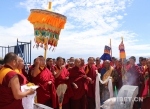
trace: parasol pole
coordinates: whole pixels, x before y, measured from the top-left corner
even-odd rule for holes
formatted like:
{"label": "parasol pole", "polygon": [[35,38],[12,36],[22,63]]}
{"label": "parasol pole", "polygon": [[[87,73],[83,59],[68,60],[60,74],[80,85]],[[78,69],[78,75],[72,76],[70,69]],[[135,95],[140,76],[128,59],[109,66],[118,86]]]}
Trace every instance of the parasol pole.
{"label": "parasol pole", "polygon": [[[124,67],[124,63],[123,58],[121,59],[123,64],[122,64]],[[123,42],[123,37],[121,37],[121,41]]]}
{"label": "parasol pole", "polygon": [[[48,10],[51,11],[52,9],[52,2],[49,2],[48,5]],[[46,60],[47,51],[47,47],[45,47],[44,52],[44,57]],[[48,46],[48,45],[47,44],[47,46]]]}
{"label": "parasol pole", "polygon": [[[111,54],[111,59],[112,57],[112,47],[111,40],[110,38],[110,42]],[[117,89],[116,85],[114,86],[115,92],[116,98],[117,96]]]}
{"label": "parasol pole", "polygon": [[111,59],[112,57],[112,49],[111,40],[110,38],[110,42],[111,54]]}
{"label": "parasol pole", "polygon": [[44,57],[46,60],[47,49],[45,48],[44,53]]}
{"label": "parasol pole", "polygon": [[52,11],[52,2],[49,2],[48,5],[48,10],[51,11]]}
{"label": "parasol pole", "polygon": [[[124,78],[125,74],[125,71],[124,62],[123,58],[121,58],[122,64],[122,75],[123,75],[122,79],[124,82],[125,76]],[[121,37],[121,41],[123,42],[123,37]]]}
{"label": "parasol pole", "polygon": [[[111,54],[110,52],[111,55],[111,59],[112,57],[112,47],[111,40],[110,38],[110,42]],[[117,96],[117,89],[116,85],[114,86],[115,92],[116,98]]]}
{"label": "parasol pole", "polygon": [[122,43],[123,41],[123,37],[121,37]]}

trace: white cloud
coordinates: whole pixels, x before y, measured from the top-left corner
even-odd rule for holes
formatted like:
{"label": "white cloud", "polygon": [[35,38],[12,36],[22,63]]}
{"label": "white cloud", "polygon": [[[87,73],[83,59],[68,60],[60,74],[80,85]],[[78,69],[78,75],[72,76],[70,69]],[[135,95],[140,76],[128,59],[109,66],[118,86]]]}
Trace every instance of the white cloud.
{"label": "white cloud", "polygon": [[[66,15],[68,20],[64,30],[63,29],[61,33],[59,42],[55,52],[48,51],[48,56],[51,57],[55,57],[60,56],[67,57],[74,56],[79,57],[83,57],[87,58],[89,56],[101,56],[103,52],[104,46],[104,45],[109,44],[109,39],[112,38],[113,55],[117,57],[119,56],[118,46],[120,42],[121,38],[119,37],[124,36],[126,51],[128,55],[137,55],[137,56],[141,55],[140,51],[148,49],[150,45],[138,45],[135,43],[139,40],[136,39],[137,34],[134,33],[127,30],[120,30],[119,32],[118,28],[121,26],[122,22],[120,22],[127,13],[124,12],[127,7],[127,6],[131,4],[132,0],[76,0],[53,0],[53,10],[54,10],[59,13]],[[0,35],[8,38],[10,40],[6,40],[6,38],[2,39],[2,45],[7,45],[8,43],[11,45],[16,43],[16,38],[19,38],[19,40],[24,41],[29,41],[30,39],[34,40],[33,33],[33,28],[31,24],[26,20],[21,20],[23,21],[18,22],[11,27],[0,27]],[[46,8],[47,4],[47,0],[26,0],[25,2],[21,2],[20,5],[25,7],[28,11],[33,8]],[[35,47],[35,49],[32,49],[32,54],[33,58],[38,55],[40,55],[44,53],[43,49],[40,48],[38,51]],[[146,55],[150,55],[149,53],[145,53]],[[8,42],[7,44],[4,42]]]}
{"label": "white cloud", "polygon": [[124,13],[124,16],[129,15],[126,13]]}
{"label": "white cloud", "polygon": [[33,31],[33,26],[26,20],[20,20],[22,21],[18,22],[11,27],[4,27],[0,26],[0,32],[1,30],[0,35],[0,36],[4,37],[0,40],[2,41],[1,44],[2,45],[6,46],[7,45],[16,44],[17,37],[19,40],[27,41],[31,41],[29,40],[33,38],[29,37],[33,34],[31,34]]}
{"label": "white cloud", "polygon": [[115,17],[118,17],[116,18],[120,20],[123,19],[123,16],[119,15]]}

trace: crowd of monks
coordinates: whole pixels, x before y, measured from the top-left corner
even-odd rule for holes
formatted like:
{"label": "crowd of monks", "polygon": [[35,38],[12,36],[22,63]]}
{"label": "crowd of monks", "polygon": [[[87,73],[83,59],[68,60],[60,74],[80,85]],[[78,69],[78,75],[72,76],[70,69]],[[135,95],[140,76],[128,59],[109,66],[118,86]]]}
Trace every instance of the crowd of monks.
{"label": "crowd of monks", "polygon": [[[65,93],[62,105],[62,109],[95,109],[95,91],[96,77],[98,73],[101,75],[101,80],[104,81],[110,76],[112,80],[113,90],[118,92],[123,85],[131,85],[139,87],[139,94],[136,96],[144,98],[143,102],[135,102],[133,109],[150,109],[150,105],[148,104],[150,101],[150,71],[150,60],[142,57],[139,58],[139,64],[136,64],[136,58],[132,55],[126,63],[113,57],[111,63],[109,60],[105,60],[101,63],[100,57],[95,58],[90,56],[86,64],[83,58],[76,58],[72,57],[66,61],[63,57],[57,57],[56,59],[48,58],[46,59],[42,56],[38,56],[34,61],[33,65],[29,66],[29,70],[27,73],[24,67],[24,62],[22,58],[13,53],[8,53],[4,58],[4,65],[0,69],[0,109],[23,109],[22,103],[21,99],[27,96],[35,93],[35,90],[31,89],[25,92],[21,92],[20,87],[30,82],[36,85],[41,86],[36,90],[37,94],[37,103],[43,104],[47,106],[51,107],[55,109],[59,109],[58,97],[56,93],[57,87],[61,84],[67,84],[67,89]],[[103,84],[99,83],[100,89],[100,101],[102,105],[105,101],[110,98],[110,95],[108,87],[108,83]],[[121,73],[124,67],[125,74]],[[114,96],[118,96],[115,93]]]}

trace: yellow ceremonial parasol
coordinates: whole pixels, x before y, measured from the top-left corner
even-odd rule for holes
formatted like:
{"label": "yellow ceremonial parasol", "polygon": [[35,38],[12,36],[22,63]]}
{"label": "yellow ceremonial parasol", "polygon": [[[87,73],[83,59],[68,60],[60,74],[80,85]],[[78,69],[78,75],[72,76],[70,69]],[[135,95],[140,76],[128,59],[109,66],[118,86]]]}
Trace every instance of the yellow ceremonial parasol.
{"label": "yellow ceremonial parasol", "polygon": [[67,20],[66,16],[60,14],[52,11],[52,2],[49,2],[48,9],[49,10],[35,9],[31,9],[31,13],[29,17],[28,18],[29,22],[33,24],[34,28],[34,33],[36,46],[37,48],[40,47],[44,48],[45,52],[44,51],[44,56],[46,59],[46,52],[48,48],[48,45],[52,46],[49,48],[53,47],[53,51],[52,49],[53,52],[58,43],[59,37],[61,30],[62,28],[63,30],[66,22],[66,18]]}

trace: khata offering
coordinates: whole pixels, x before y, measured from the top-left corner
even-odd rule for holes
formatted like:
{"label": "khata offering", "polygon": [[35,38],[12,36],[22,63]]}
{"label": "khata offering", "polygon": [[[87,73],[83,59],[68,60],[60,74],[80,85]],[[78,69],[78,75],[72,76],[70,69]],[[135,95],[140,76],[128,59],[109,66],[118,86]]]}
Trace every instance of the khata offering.
{"label": "khata offering", "polygon": [[34,90],[35,90],[40,86],[33,84],[35,83],[29,83],[23,87],[25,88],[23,89],[28,90],[32,88]]}

